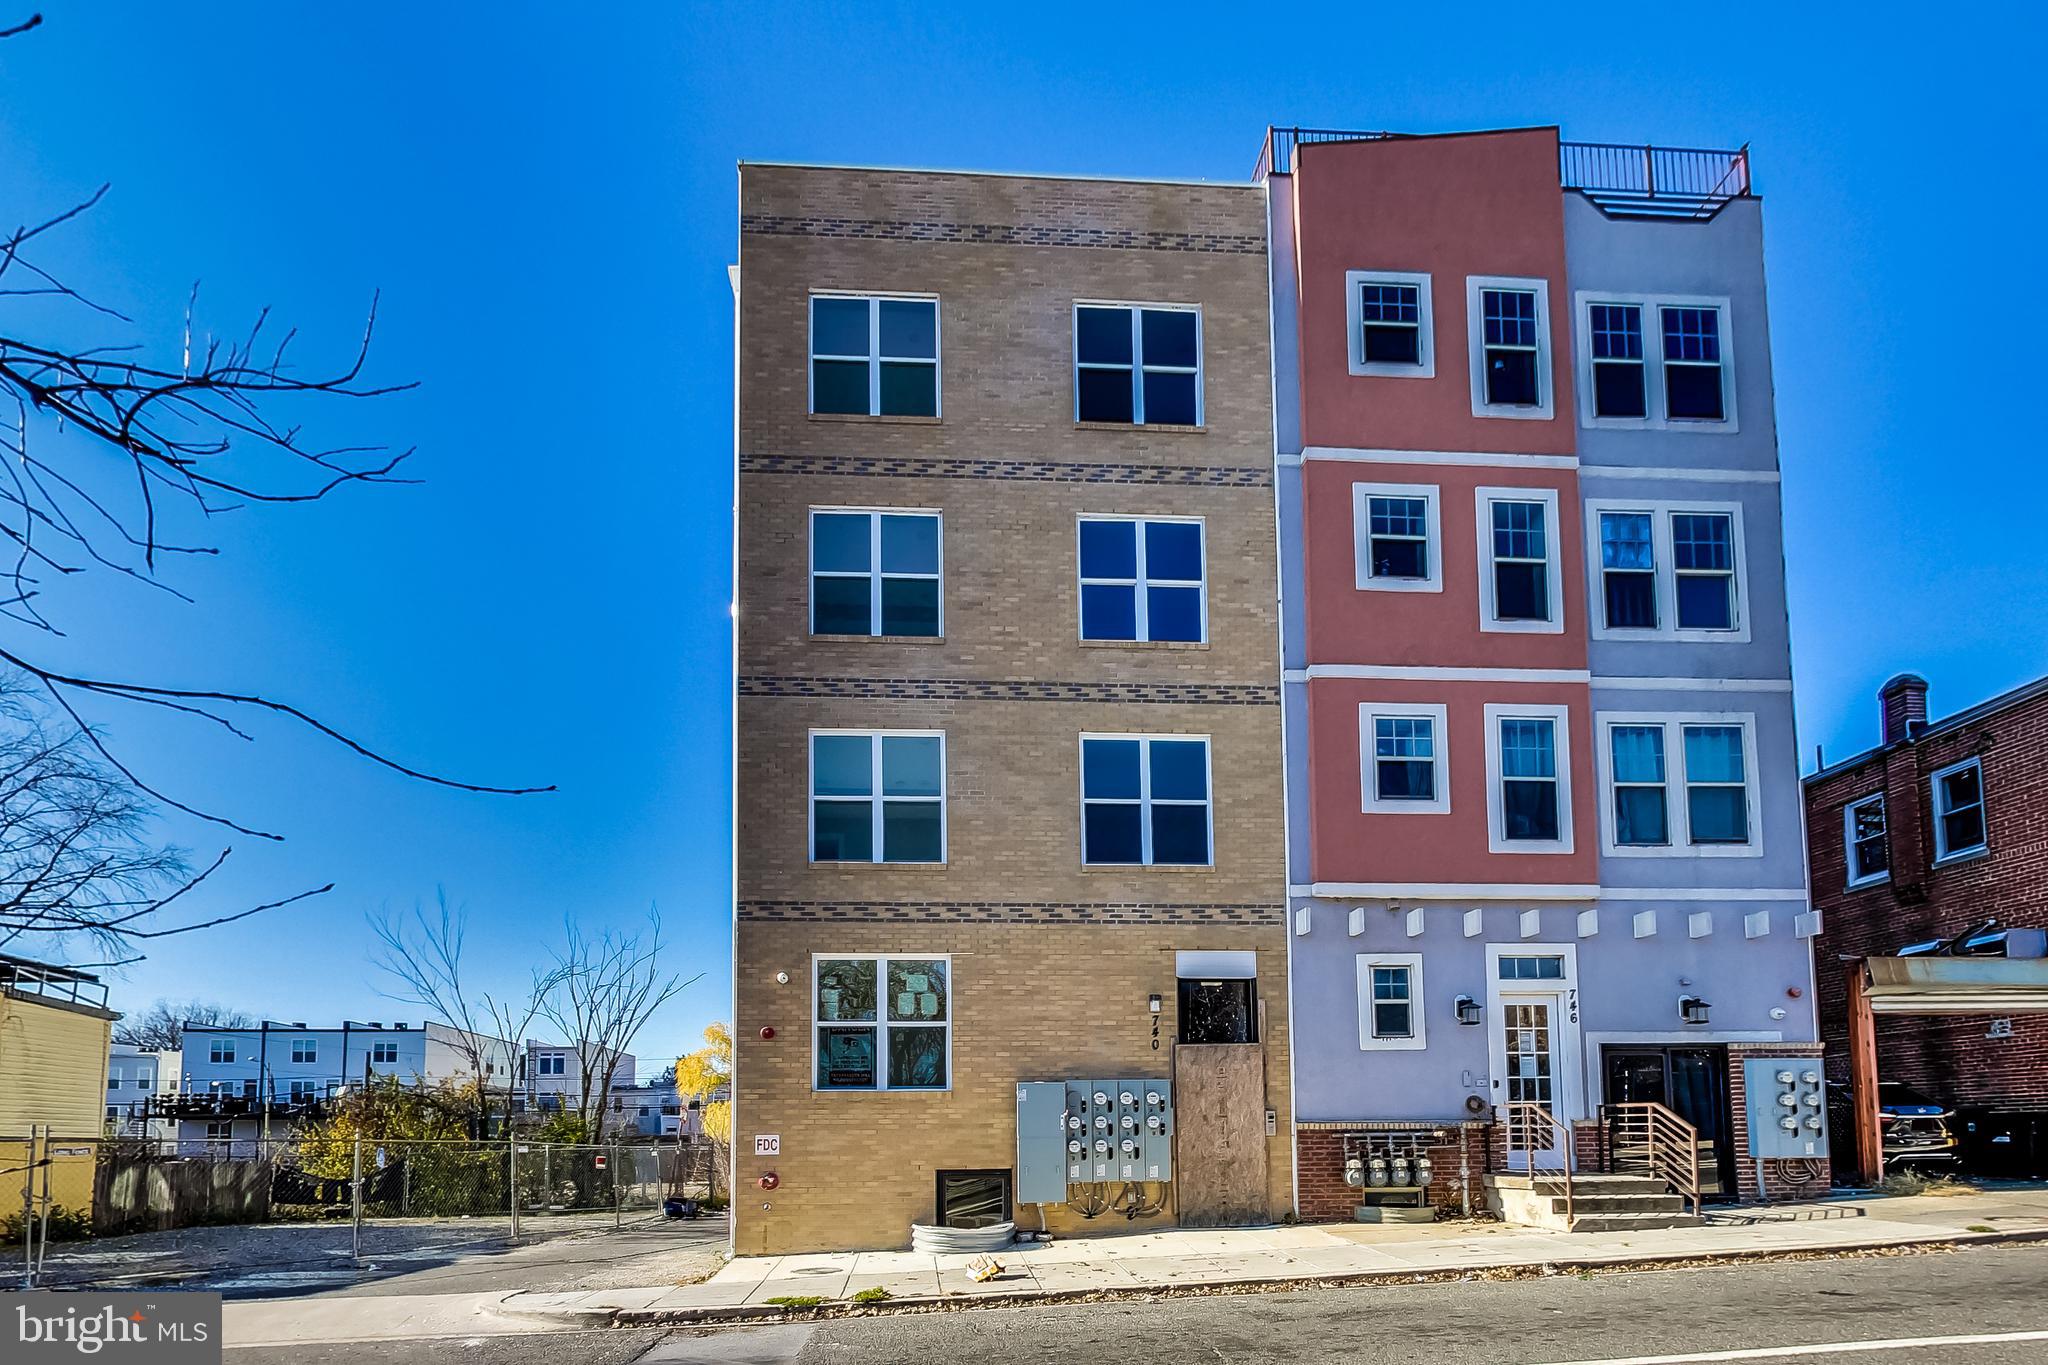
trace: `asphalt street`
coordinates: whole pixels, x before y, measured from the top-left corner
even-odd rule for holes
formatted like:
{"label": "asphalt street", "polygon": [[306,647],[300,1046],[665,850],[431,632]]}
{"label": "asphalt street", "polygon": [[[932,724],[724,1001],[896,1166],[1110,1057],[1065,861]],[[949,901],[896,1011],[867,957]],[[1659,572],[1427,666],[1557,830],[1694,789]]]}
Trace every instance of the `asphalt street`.
{"label": "asphalt street", "polygon": [[1686,1365],[1748,1360],[1796,1360],[1829,1365],[2037,1365],[2048,1358],[2048,1247],[2028,1245],[1937,1253],[1512,1281],[1490,1281],[977,1310],[764,1327],[682,1331],[605,1331],[228,1350],[230,1365],[552,1365],[570,1358],[580,1365],[890,1365],[895,1362],[972,1360],[975,1365],[1054,1361],[1442,1362],[1446,1365],[1579,1365],[1583,1362]]}

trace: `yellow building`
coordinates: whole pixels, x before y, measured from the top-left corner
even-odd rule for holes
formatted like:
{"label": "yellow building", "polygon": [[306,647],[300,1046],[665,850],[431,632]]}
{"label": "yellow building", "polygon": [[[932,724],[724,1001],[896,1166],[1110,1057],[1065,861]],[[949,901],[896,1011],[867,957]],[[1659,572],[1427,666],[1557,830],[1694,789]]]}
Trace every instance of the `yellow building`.
{"label": "yellow building", "polygon": [[47,1130],[52,1143],[38,1145],[36,1155],[50,1154],[49,1199],[53,1205],[84,1214],[92,1208],[95,1153],[102,1130],[111,1026],[119,1016],[105,1007],[106,988],[94,975],[0,954],[0,1174],[0,1220],[20,1214],[25,1174],[34,1174],[33,1196],[40,1202],[44,1187],[40,1173],[27,1172],[30,1129]]}

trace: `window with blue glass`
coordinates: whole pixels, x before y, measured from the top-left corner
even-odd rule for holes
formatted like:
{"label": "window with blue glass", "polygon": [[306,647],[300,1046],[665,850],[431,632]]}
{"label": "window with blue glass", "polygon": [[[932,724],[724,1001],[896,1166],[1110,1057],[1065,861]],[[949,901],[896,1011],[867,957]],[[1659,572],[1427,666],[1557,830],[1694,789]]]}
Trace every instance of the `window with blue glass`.
{"label": "window with blue glass", "polygon": [[1673,513],[1671,519],[1672,553],[1675,578],[1676,618],[1679,629],[1732,630],[1737,626],[1733,516],[1729,513]]}
{"label": "window with blue glass", "polygon": [[1206,737],[1083,736],[1081,742],[1082,782],[1082,859],[1088,865],[1209,865],[1212,861],[1209,754]]}
{"label": "window with blue glass", "polygon": [[1374,751],[1375,799],[1379,801],[1406,801],[1429,802],[1437,799],[1435,722],[1431,716],[1375,716],[1374,721]]}
{"label": "window with blue glass", "polygon": [[1206,640],[1206,596],[1203,522],[1198,519],[1155,519],[1088,516],[1078,521],[1078,550],[1081,636],[1084,640],[1145,642],[1168,641],[1199,643]]}
{"label": "window with blue glass", "polygon": [[811,858],[818,862],[935,863],[945,860],[944,736],[937,732],[819,731],[811,734]]}
{"label": "window with blue glass", "polygon": [[1077,421],[1117,424],[1198,426],[1202,423],[1200,314],[1194,308],[1085,304],[1075,308],[1075,384]]}
{"label": "window with blue glass", "polygon": [[950,1073],[950,959],[942,956],[896,957],[851,956],[814,958],[814,1088],[821,1090],[946,1089]]}
{"label": "window with blue glass", "polygon": [[1737,725],[1688,725],[1683,727],[1686,792],[1689,840],[1694,845],[1749,843],[1748,796],[1743,726]]}
{"label": "window with blue glass", "polygon": [[1657,587],[1652,515],[1647,512],[1601,512],[1599,519],[1603,607],[1605,624],[1610,629],[1655,629],[1657,625]]}
{"label": "window with blue glass", "polygon": [[1670,843],[1667,768],[1663,725],[1615,725],[1609,729],[1614,817],[1614,838],[1616,845],[1644,847],[1664,846]]}
{"label": "window with blue glass", "polygon": [[938,332],[936,299],[815,295],[811,299],[811,411],[817,414],[936,417],[939,411]]}
{"label": "window with blue glass", "polygon": [[941,518],[939,513],[818,509],[811,512],[811,629],[814,634],[935,637],[941,633]]}
{"label": "window with blue glass", "polygon": [[1539,332],[1537,294],[1531,290],[1487,288],[1480,291],[1482,309],[1484,402],[1489,406],[1534,407],[1542,403],[1539,363]]}
{"label": "window with blue glass", "polygon": [[1491,506],[1493,617],[1500,621],[1546,621],[1550,620],[1549,558],[1545,503],[1532,501],[1494,500]]}
{"label": "window with blue glass", "polygon": [[1648,412],[1641,308],[1638,304],[1591,304],[1589,314],[1593,385],[1594,415],[1603,418],[1644,418]]}
{"label": "window with blue glass", "polygon": [[1428,500],[1417,497],[1371,495],[1367,498],[1369,577],[1379,579],[1424,580],[1430,577]]}
{"label": "window with blue glass", "polygon": [[1418,366],[1423,362],[1421,298],[1419,286],[1369,281],[1360,286],[1361,352],[1363,363]]}
{"label": "window with blue glass", "polygon": [[1663,337],[1665,404],[1670,419],[1721,422],[1725,417],[1724,381],[1720,331],[1720,314],[1717,308],[1664,306],[1660,309]]}
{"label": "window with blue glass", "polygon": [[1557,842],[1561,835],[1561,807],[1556,738],[1556,722],[1548,717],[1503,717],[1499,722],[1499,744],[1501,833],[1505,841]]}

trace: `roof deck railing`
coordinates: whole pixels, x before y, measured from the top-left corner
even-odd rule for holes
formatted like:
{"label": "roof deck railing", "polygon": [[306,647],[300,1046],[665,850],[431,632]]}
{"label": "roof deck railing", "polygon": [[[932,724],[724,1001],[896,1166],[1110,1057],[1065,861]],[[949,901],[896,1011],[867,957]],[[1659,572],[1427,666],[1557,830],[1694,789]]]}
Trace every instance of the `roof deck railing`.
{"label": "roof deck railing", "polygon": [[[1561,188],[1579,191],[1611,213],[1650,217],[1695,218],[1710,216],[1727,201],[1752,194],[1748,145],[1733,150],[1659,147],[1643,144],[1564,142],[1559,143],[1559,180]],[[1389,140],[1413,136],[1394,132],[1270,127],[1252,177],[1255,183],[1275,174],[1290,174],[1300,146],[1318,143]]]}

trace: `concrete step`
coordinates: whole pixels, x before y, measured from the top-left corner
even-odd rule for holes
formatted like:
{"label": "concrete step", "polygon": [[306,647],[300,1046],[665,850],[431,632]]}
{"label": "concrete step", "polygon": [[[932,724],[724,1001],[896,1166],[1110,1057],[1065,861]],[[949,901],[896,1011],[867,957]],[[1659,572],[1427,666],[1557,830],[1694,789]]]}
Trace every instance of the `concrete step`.
{"label": "concrete step", "polygon": [[[1668,1193],[1615,1195],[1582,1195],[1575,1186],[1570,1208],[1578,1214],[1613,1213],[1640,1214],[1659,1214],[1684,1211],[1687,1201],[1680,1195]],[[1549,1200],[1550,1209],[1561,1215],[1566,1211],[1566,1199],[1561,1195],[1552,1195]]]}
{"label": "concrete step", "polygon": [[1699,1226],[1703,1221],[1700,1217],[1682,1213],[1636,1214],[1618,1213],[1582,1213],[1575,1216],[1570,1227],[1562,1230],[1574,1233],[1647,1230]]}
{"label": "concrete step", "polygon": [[[1570,1182],[1574,1191],[1598,1195],[1624,1195],[1638,1193],[1664,1193],[1668,1188],[1662,1180],[1647,1176],[1624,1174],[1574,1173]],[[1484,1175],[1484,1183],[1491,1188],[1521,1190],[1562,1191],[1564,1179],[1555,1173],[1526,1174],[1522,1173],[1496,1173]]]}

